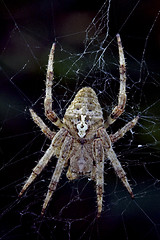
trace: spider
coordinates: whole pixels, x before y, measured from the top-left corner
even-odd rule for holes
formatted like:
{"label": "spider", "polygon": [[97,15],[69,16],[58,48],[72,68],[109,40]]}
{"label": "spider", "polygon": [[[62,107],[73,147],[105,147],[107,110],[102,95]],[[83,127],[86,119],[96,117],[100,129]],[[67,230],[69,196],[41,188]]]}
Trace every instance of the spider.
{"label": "spider", "polygon": [[102,207],[104,188],[104,167],[105,159],[108,159],[113,167],[116,174],[120,179],[130,194],[132,198],[134,197],[133,193],[125,173],[112,147],[112,144],[124,136],[124,134],[135,126],[138,120],[138,116],[128,123],[122,128],[115,133],[108,135],[106,128],[117,120],[120,115],[124,112],[126,103],[126,70],[124,54],[121,41],[119,34],[116,34],[119,53],[119,61],[120,83],[118,98],[118,105],[114,108],[112,112],[108,117],[107,121],[104,122],[102,110],[95,92],[91,87],[85,87],[78,91],[74,99],[66,110],[62,122],[52,109],[52,105],[53,101],[52,96],[52,88],[54,76],[53,69],[53,63],[55,48],[55,44],[53,43],[49,56],[46,79],[46,89],[44,103],[45,115],[53,124],[59,128],[59,132],[52,131],[48,128],[39,116],[30,108],[30,112],[33,120],[40,128],[45,135],[51,140],[51,144],[43,156],[33,170],[23,187],[19,195],[20,196],[24,193],[29,186],[41,172],[54,154],[58,159],[53,175],[51,179],[43,205],[41,213],[43,216],[54,191],[55,191],[61,175],[64,168],[69,165],[68,170],[66,175],[69,180],[73,180],[84,175],[96,182],[97,208],[97,217],[100,217],[102,211]]}

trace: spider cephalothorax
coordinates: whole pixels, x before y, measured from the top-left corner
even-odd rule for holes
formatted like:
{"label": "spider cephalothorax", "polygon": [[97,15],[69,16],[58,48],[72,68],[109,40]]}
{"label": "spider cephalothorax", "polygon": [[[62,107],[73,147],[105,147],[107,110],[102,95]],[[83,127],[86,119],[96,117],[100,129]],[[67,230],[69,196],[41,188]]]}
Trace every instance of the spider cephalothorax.
{"label": "spider cephalothorax", "polygon": [[46,94],[44,102],[45,114],[48,119],[53,122],[53,124],[60,128],[59,132],[52,131],[47,127],[40,117],[31,109],[29,110],[34,121],[41,129],[44,134],[51,140],[51,144],[44,155],[40,160],[33,170],[30,176],[23,187],[19,195],[20,197],[28,187],[41,172],[47,164],[51,157],[55,155],[58,159],[55,170],[53,174],[43,206],[41,214],[43,215],[52,195],[56,188],[63,170],[66,165],[69,165],[67,172],[67,178],[71,180],[75,179],[84,174],[96,182],[97,206],[98,206],[97,215],[99,217],[102,210],[102,206],[104,187],[104,165],[105,159],[109,159],[117,175],[121,180],[128,191],[133,198],[132,190],[129,184],[125,173],[112,147],[112,143],[123,137],[125,133],[135,126],[138,120],[138,116],[129,122],[121,129],[114,134],[110,135],[106,132],[106,128],[111,124],[124,112],[126,101],[126,74],[124,54],[119,34],[117,35],[117,39],[119,51],[120,73],[120,86],[118,98],[118,104],[114,109],[106,121],[104,122],[102,110],[95,92],[91,87],[83,87],[76,95],[74,99],[66,111],[63,120],[61,121],[52,109],[53,61],[55,45],[53,43],[49,57],[46,81]]}

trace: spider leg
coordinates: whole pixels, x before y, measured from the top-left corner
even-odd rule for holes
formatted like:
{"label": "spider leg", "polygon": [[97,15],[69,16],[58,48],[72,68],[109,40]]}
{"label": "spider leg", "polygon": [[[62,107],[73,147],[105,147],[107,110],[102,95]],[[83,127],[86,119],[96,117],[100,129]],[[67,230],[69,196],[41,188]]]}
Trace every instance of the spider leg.
{"label": "spider leg", "polygon": [[63,144],[62,145],[62,146],[59,158],[54,172],[50,183],[49,185],[47,194],[44,201],[41,213],[41,215],[43,215],[48,204],[52,196],[52,195],[56,188],[60,178],[62,172],[70,156],[72,142],[72,138],[69,136],[68,135],[65,139]]}
{"label": "spider leg", "polygon": [[47,164],[50,159],[54,153],[54,149],[52,145],[49,146],[51,147],[49,147],[44,155],[38,163],[34,168],[31,174],[27,180],[20,193],[19,192],[19,197],[23,196],[22,195],[26,190],[29,186],[41,172],[43,169]]}
{"label": "spider leg", "polygon": [[117,39],[119,54],[119,59],[120,67],[119,65],[120,79],[120,84],[118,100],[118,105],[114,108],[112,112],[108,118],[106,124],[105,122],[105,126],[106,128],[116,120],[124,111],[126,103],[126,67],[124,55],[123,49],[120,36],[121,35],[117,34]]}
{"label": "spider leg", "polygon": [[108,150],[107,155],[107,156],[111,163],[117,175],[121,180],[126,188],[130,194],[133,199],[134,197],[131,187],[130,186],[130,185],[126,176],[126,174],[121,165],[115,153],[112,148],[112,147]]}
{"label": "spider leg", "polygon": [[48,163],[50,159],[53,155],[54,154],[55,156],[56,151],[55,147],[60,147],[66,136],[67,132],[67,131],[62,129],[57,133],[53,139],[51,144],[49,148],[47,150],[44,155],[40,160],[36,166],[34,168],[31,174],[24,185],[20,193],[19,192],[19,197],[21,197],[26,190],[35,179],[41,172]]}
{"label": "spider leg", "polygon": [[64,125],[63,124],[56,114],[52,109],[52,101],[53,103],[52,94],[52,88],[54,75],[53,70],[53,63],[55,47],[55,43],[53,43],[49,56],[47,71],[46,80],[46,93],[44,101],[45,114],[48,119],[55,125],[60,128]]}
{"label": "spider leg", "polygon": [[51,131],[46,125],[43,121],[33,110],[34,109],[29,109],[31,115],[33,120],[39,127],[44,134],[51,140],[52,140],[56,133],[55,131]]}
{"label": "spider leg", "polygon": [[118,140],[124,136],[126,132],[130,130],[137,124],[139,117],[138,115],[137,117],[136,117],[131,121],[126,124],[123,128],[119,129],[116,133],[112,134],[109,135],[110,138],[112,143],[116,142]]}
{"label": "spider leg", "polygon": [[95,171],[96,190],[97,196],[97,204],[98,208],[97,217],[100,217],[102,210],[103,195],[104,189],[104,174],[103,176],[104,170],[104,151],[102,141],[101,139],[96,139],[93,144],[94,144],[94,149],[93,147],[94,152],[93,154],[96,166]]}
{"label": "spider leg", "polygon": [[104,128],[100,128],[98,131],[98,133],[102,140],[103,144],[103,145],[105,148],[105,154],[106,156],[110,161],[117,175],[121,180],[126,188],[130,194],[132,198],[134,197],[133,193],[127,178],[126,175],[126,174],[121,165],[121,164],[117,158],[117,157],[113,149],[112,149],[110,137],[109,136]]}

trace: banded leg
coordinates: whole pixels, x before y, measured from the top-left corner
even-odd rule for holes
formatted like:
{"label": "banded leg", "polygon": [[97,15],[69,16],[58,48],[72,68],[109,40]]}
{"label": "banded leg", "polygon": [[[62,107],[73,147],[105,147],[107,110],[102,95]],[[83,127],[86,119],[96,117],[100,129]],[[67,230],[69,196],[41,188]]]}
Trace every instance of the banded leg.
{"label": "banded leg", "polygon": [[31,115],[33,120],[39,127],[44,134],[51,140],[52,140],[56,133],[57,132],[52,131],[47,127],[43,121],[33,110],[34,109],[29,109]]}
{"label": "banded leg", "polygon": [[126,132],[130,130],[137,124],[139,118],[138,116],[131,121],[126,124],[123,128],[119,129],[116,133],[112,134],[109,135],[110,138],[112,143],[116,142],[118,140],[124,136]]}
{"label": "banded leg", "polygon": [[110,161],[117,175],[121,180],[126,188],[130,194],[133,199],[134,197],[134,196],[131,188],[127,178],[126,175],[126,174],[121,165],[115,153],[112,148],[110,148],[107,153],[108,158]]}
{"label": "banded leg", "polygon": [[56,152],[56,148],[60,148],[66,136],[67,132],[66,130],[62,129],[56,134],[56,135],[53,139],[51,144],[50,146],[47,150],[43,157],[42,157],[38,163],[34,168],[31,174],[27,180],[20,193],[19,192],[19,197],[23,196],[22,195],[30,185],[35,179],[42,171],[44,168],[48,163],[50,159]]}
{"label": "banded leg", "polygon": [[104,128],[100,128],[98,131],[98,133],[100,137],[102,140],[105,152],[105,157],[107,157],[110,161],[117,175],[121,180],[126,188],[130,194],[133,199],[134,196],[132,190],[128,182],[128,180],[126,176],[126,174],[121,165],[121,164],[117,158],[116,154],[115,153],[112,148],[111,144],[111,140],[109,136]]}
{"label": "banded leg", "polygon": [[61,149],[61,151],[56,167],[52,177],[51,181],[49,185],[48,191],[42,208],[41,215],[43,215],[48,204],[51,198],[54,191],[56,190],[57,184],[58,183],[63,170],[70,156],[72,142],[72,138],[68,136],[65,139]]}
{"label": "banded leg", "polygon": [[19,192],[19,197],[23,196],[22,195],[30,185],[41,172],[47,164],[54,153],[54,149],[52,145],[49,146],[51,147],[49,147],[44,155],[38,163],[33,170],[31,174],[27,180],[20,193]]}
{"label": "banded leg", "polygon": [[120,84],[118,100],[118,105],[114,108],[112,112],[108,118],[107,123],[106,121],[105,126],[106,128],[116,120],[124,111],[126,103],[126,67],[124,55],[123,49],[121,41],[120,36],[121,35],[117,34],[117,39],[119,54],[119,64],[120,80]]}
{"label": "banded leg", "polygon": [[54,75],[53,70],[53,63],[55,48],[55,43],[53,43],[49,56],[47,71],[46,80],[46,93],[44,101],[45,114],[48,119],[55,125],[60,128],[64,125],[63,124],[56,114],[52,109],[52,101],[53,103],[52,94],[52,88]]}
{"label": "banded leg", "polygon": [[100,217],[102,210],[103,197],[104,187],[104,150],[103,148],[101,139],[98,139],[94,141],[94,157],[96,165],[95,177],[96,185],[97,203],[98,209],[97,213],[97,217]]}

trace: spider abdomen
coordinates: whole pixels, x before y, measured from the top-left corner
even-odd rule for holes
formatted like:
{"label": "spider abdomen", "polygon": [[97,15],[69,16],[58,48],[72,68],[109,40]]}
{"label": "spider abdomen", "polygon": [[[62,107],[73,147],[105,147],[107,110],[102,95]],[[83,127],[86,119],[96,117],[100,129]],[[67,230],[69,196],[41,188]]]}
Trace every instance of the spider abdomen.
{"label": "spider abdomen", "polygon": [[64,116],[63,121],[68,128],[71,133],[71,135],[75,136],[75,135],[81,138],[90,137],[97,129],[103,125],[103,115],[102,110],[95,92],[92,88],[88,87],[84,87],[77,93],[74,99],[71,103],[69,107],[68,107]]}

